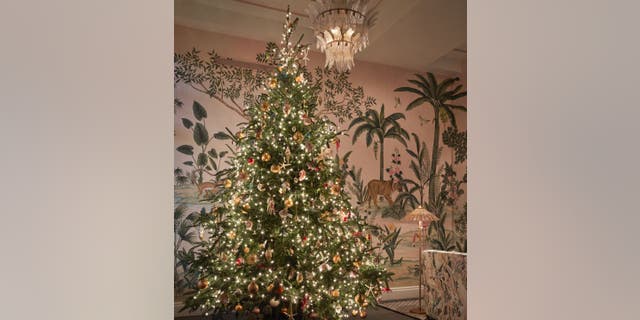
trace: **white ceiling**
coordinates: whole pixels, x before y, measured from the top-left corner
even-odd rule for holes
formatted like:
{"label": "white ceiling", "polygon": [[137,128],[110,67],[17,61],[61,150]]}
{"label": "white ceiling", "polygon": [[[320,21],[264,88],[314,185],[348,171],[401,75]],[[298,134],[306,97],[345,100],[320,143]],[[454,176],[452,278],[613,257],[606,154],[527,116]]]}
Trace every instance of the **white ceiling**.
{"label": "white ceiling", "polygon": [[[358,60],[373,62],[419,71],[435,69],[457,72],[466,58],[466,0],[371,0],[372,5],[378,5],[378,18],[370,33],[370,45],[355,57]],[[299,31],[305,34],[304,39],[308,42],[315,42],[306,10],[310,0],[175,0],[175,23],[183,26],[262,41],[279,41],[285,9],[290,5],[292,13],[301,17]]]}

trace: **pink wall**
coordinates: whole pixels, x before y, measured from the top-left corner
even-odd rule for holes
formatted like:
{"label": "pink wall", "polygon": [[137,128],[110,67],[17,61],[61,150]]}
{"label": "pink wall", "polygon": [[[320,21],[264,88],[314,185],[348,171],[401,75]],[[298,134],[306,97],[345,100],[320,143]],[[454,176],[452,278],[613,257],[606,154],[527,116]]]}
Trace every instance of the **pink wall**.
{"label": "pink wall", "polygon": [[[407,79],[414,78],[413,74],[417,72],[425,73],[425,70],[408,70],[391,66],[361,61],[356,61],[356,65],[352,71],[351,80],[353,84],[363,86],[366,94],[376,98],[379,106],[384,103],[388,114],[393,111],[405,113],[407,120],[400,123],[409,133],[414,132],[430,147],[433,140],[433,127],[428,124],[420,125],[419,115],[424,119],[430,119],[434,116],[430,106],[424,105],[410,111],[405,111],[406,105],[415,98],[412,94],[396,92],[392,91],[398,87],[408,85]],[[176,25],[175,30],[175,52],[185,52],[196,46],[203,54],[214,49],[221,57],[228,57],[238,61],[255,63],[256,54],[264,51],[265,43],[221,34],[198,30]],[[210,114],[209,118],[218,121],[212,125],[218,129],[222,129],[226,126],[231,128],[242,119],[238,116],[219,106],[217,102],[183,85],[178,85],[175,91],[176,96],[181,98],[187,107],[177,113],[175,119],[175,128],[181,128],[180,118],[189,114],[191,101],[195,99],[205,106]],[[345,137],[341,146],[344,151],[353,150],[351,161],[362,166],[365,181],[376,178],[379,170],[376,161],[372,161],[373,157],[373,150],[367,149],[362,138],[352,148],[350,137]],[[404,152],[404,147],[398,142],[388,139],[385,143],[385,165],[390,162],[391,154],[395,147]],[[324,64],[324,55],[318,52],[312,51],[310,55],[309,68]],[[456,112],[456,119],[460,130],[466,130],[467,120],[465,112]],[[190,136],[184,136],[184,131],[176,129],[176,146],[181,142],[189,142]],[[445,147],[443,151],[443,161],[451,161],[452,154],[450,149]],[[394,109],[395,97],[400,97],[401,105]],[[466,105],[466,98],[458,100],[459,104]],[[340,125],[341,129],[347,129],[348,123]],[[460,77],[464,82],[467,76],[460,73]],[[460,167],[455,169],[462,172],[464,168]],[[279,35],[274,35],[274,41],[278,39]],[[403,159],[403,165],[409,159]]]}
{"label": "pink wall", "polygon": [[[431,107],[426,104],[410,111],[405,111],[408,103],[415,99],[415,95],[411,94],[394,92],[395,88],[408,85],[407,79],[414,78],[413,74],[417,72],[424,74],[427,70],[407,70],[391,66],[361,61],[357,61],[350,78],[354,86],[363,86],[366,95],[376,97],[378,105],[374,108],[379,109],[384,102],[387,115],[393,112],[403,112],[407,120],[400,120],[401,126],[410,133],[415,133],[426,143],[430,153],[433,140],[433,126],[430,122],[421,124],[420,116],[424,119],[434,119]],[[175,51],[180,54],[196,47],[203,55],[214,49],[220,56],[231,58],[236,61],[255,63],[256,54],[264,51],[265,43],[257,41],[193,29],[181,26],[175,26]],[[192,138],[179,121],[183,117],[191,118],[191,105],[195,99],[206,108],[209,114],[207,124],[210,133],[221,130],[226,127],[233,128],[243,120],[239,116],[207,96],[199,93],[181,83],[175,87],[175,95],[184,102],[184,107],[177,110],[175,117],[175,146],[192,143]],[[362,136],[353,146],[350,137],[345,137],[342,141],[340,154],[353,149],[350,162],[361,168],[365,184],[372,179],[378,179],[379,171],[379,161],[374,158],[373,148],[367,148]],[[411,224],[387,218],[374,221],[379,224],[390,224],[403,229],[404,245],[396,251],[407,262],[393,268],[395,273],[406,273],[393,286],[415,285],[415,281],[412,276],[406,275],[408,265],[417,261],[418,251],[410,245],[412,235],[409,231],[417,227]],[[404,146],[395,140],[385,140],[385,168],[391,164],[391,155],[396,148],[400,151],[402,163],[401,168],[406,178],[413,178],[408,166],[410,160]],[[324,54],[311,51],[309,68],[324,64]],[[467,118],[465,112],[456,112],[456,119],[461,132],[467,129]],[[447,161],[453,164],[453,154],[451,149],[441,143],[443,150],[442,162]],[[176,166],[180,166],[183,161],[191,160],[176,151]],[[455,166],[460,179],[466,170],[466,162]],[[224,150],[224,144],[216,140],[215,149]],[[465,85],[466,74],[457,74],[461,79]],[[466,99],[461,99],[455,103],[466,105]],[[340,129],[346,129],[349,122],[339,125]],[[279,41],[279,34],[274,34],[273,41]],[[466,191],[460,202],[466,203]],[[400,98],[401,104],[396,106],[396,97]],[[415,145],[413,140],[407,142],[411,146]],[[453,223],[449,221],[446,225],[451,228]]]}

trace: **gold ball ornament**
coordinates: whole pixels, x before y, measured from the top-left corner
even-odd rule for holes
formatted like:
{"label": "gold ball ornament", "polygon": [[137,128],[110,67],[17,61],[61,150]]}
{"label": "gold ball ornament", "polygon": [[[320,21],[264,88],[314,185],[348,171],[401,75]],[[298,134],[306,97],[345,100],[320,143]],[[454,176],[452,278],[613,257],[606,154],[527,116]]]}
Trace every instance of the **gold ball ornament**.
{"label": "gold ball ornament", "polygon": [[262,161],[266,162],[270,161],[271,158],[270,154],[265,152],[266,153],[263,153],[261,157]]}
{"label": "gold ball ornament", "polygon": [[277,174],[281,172],[281,166],[279,165],[275,165],[275,164],[271,166],[270,170],[272,173],[276,173]]}
{"label": "gold ball ornament", "polygon": [[298,143],[302,142],[304,137],[302,133],[298,131],[296,132],[295,132],[293,136],[293,140],[297,143]]}
{"label": "gold ball ornament", "polygon": [[243,308],[241,304],[237,304],[234,309],[235,309],[235,311],[239,312],[243,310]]}
{"label": "gold ball ornament", "polygon": [[275,88],[277,85],[277,79],[273,78],[272,77],[269,81],[269,84],[268,84],[271,89]]}
{"label": "gold ball ornament", "polygon": [[227,235],[228,238],[232,240],[236,238],[236,233],[233,231],[229,231]]}
{"label": "gold ball ornament", "polygon": [[367,316],[367,314],[366,310],[360,310],[359,315],[362,318],[366,318]]}
{"label": "gold ball ornament", "polygon": [[358,314],[358,310],[353,309],[351,313],[352,313],[352,316],[356,317]]}
{"label": "gold ball ornament", "polygon": [[252,312],[255,314],[259,314],[260,312],[260,308],[256,306],[256,307],[253,308]]}
{"label": "gold ball ornament", "polygon": [[292,199],[291,198],[287,198],[286,200],[285,198],[284,204],[286,208],[289,208],[293,206],[293,204],[294,204]]}
{"label": "gold ball ornament", "polygon": [[199,280],[197,284],[198,289],[202,290],[207,288],[209,285],[209,281],[207,279],[203,278]]}
{"label": "gold ball ornament", "polygon": [[252,265],[256,263],[258,259],[256,254],[250,254],[247,258],[247,263],[251,265]]}
{"label": "gold ball ornament", "polygon": [[246,137],[246,133],[245,135],[244,131],[238,131],[236,134],[237,138],[241,140]]}
{"label": "gold ball ornament", "polygon": [[259,288],[259,287],[255,281],[251,281],[247,288],[247,289],[250,294],[256,294],[258,292]]}
{"label": "gold ball ornament", "polygon": [[303,274],[299,272],[298,271],[296,278],[297,283],[299,284],[303,282],[304,278]]}
{"label": "gold ball ornament", "polygon": [[274,298],[271,298],[269,302],[270,306],[274,307],[278,307],[280,304],[280,300],[278,300]]}
{"label": "gold ball ornament", "polygon": [[340,291],[337,289],[335,289],[331,291],[331,295],[332,297],[336,297],[336,298],[340,296]]}
{"label": "gold ball ornament", "polygon": [[333,256],[332,261],[336,264],[340,263],[341,262],[341,258],[339,254],[337,254]]}
{"label": "gold ball ornament", "polygon": [[274,284],[269,284],[267,288],[266,289],[267,292],[270,293],[272,292],[274,288]]}
{"label": "gold ball ornament", "polygon": [[226,179],[224,184],[225,188],[231,188],[232,184],[232,181],[230,179]]}
{"label": "gold ball ornament", "polygon": [[305,75],[302,74],[298,75],[295,79],[296,83],[303,83],[305,79],[304,80],[304,76]]}
{"label": "gold ball ornament", "polygon": [[243,252],[245,253],[249,253],[250,252],[250,248],[246,246],[243,248]]}
{"label": "gold ball ornament", "polygon": [[245,203],[243,206],[243,208],[246,212],[247,211],[250,209],[250,205],[249,203]]}
{"label": "gold ball ornament", "polygon": [[268,112],[270,108],[269,103],[265,101],[265,102],[262,103],[260,109],[264,112]]}

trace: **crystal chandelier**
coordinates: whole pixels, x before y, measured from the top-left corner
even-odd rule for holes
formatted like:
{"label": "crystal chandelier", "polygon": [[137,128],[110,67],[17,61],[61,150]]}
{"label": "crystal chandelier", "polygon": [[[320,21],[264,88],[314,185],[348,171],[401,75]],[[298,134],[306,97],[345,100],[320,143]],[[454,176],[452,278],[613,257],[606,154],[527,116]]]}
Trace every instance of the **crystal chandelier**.
{"label": "crystal chandelier", "polygon": [[313,0],[307,11],[313,23],[314,32],[317,39],[317,48],[326,54],[326,59],[325,66],[330,68],[335,67],[338,71],[342,72],[350,70],[354,65],[354,55],[364,49],[368,44],[368,32],[370,27],[374,24],[376,14],[375,10],[367,10],[368,0]]}

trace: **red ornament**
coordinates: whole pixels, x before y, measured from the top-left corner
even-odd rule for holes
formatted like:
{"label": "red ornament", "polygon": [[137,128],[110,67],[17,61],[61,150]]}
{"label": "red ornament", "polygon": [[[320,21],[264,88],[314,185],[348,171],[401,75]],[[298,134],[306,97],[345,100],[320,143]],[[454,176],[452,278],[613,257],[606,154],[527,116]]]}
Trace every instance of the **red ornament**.
{"label": "red ornament", "polygon": [[307,294],[305,294],[303,299],[302,300],[300,304],[302,310],[306,310],[307,306],[308,306],[309,298]]}
{"label": "red ornament", "polygon": [[388,287],[386,287],[381,290],[384,292],[391,292],[392,290]]}
{"label": "red ornament", "polygon": [[247,161],[249,163],[247,164],[253,165],[255,161],[253,157],[249,157]]}
{"label": "red ornament", "polygon": [[278,289],[277,287],[275,292],[279,295],[281,295],[284,291],[284,287],[281,285],[279,285]]}
{"label": "red ornament", "polygon": [[239,266],[243,264],[244,263],[244,259],[241,257],[240,257],[236,259],[236,265]]}

